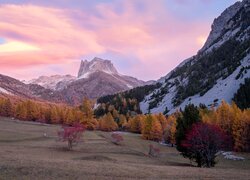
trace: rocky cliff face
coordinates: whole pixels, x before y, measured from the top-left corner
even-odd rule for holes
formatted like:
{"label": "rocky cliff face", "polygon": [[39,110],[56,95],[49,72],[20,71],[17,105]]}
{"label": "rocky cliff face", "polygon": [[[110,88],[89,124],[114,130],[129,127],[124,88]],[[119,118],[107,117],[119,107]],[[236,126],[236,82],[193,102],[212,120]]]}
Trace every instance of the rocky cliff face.
{"label": "rocky cliff face", "polygon": [[94,58],[91,62],[86,60],[81,62],[80,68],[78,73],[78,77],[76,80],[69,84],[60,92],[65,95],[67,102],[72,104],[76,104],[82,101],[83,98],[86,97],[93,99],[97,98],[104,95],[112,94],[129,89],[147,84],[145,82],[132,77],[119,74],[118,72],[110,60],[104,60],[100,58]]}
{"label": "rocky cliff face", "polygon": [[227,30],[231,29],[231,31],[234,29],[233,26],[234,23],[231,20],[231,18],[235,16],[238,11],[244,6],[244,4],[240,2],[236,2],[236,3],[225,10],[219,17],[215,19],[211,27],[211,31],[207,40],[204,46],[201,50],[201,51],[205,51],[210,47],[215,44],[216,40],[217,40],[223,36]]}
{"label": "rocky cliff face", "polygon": [[78,76],[79,80],[81,78],[88,78],[90,74],[97,72],[101,72],[100,71],[104,72],[108,74],[119,74],[117,70],[116,70],[114,66],[111,62],[110,60],[104,60],[100,58],[95,57],[92,61],[88,62],[90,61],[84,60],[86,61],[81,61],[80,70],[79,68]]}
{"label": "rocky cliff face", "polygon": [[198,53],[198,54],[186,60],[167,75],[159,80],[158,82],[162,84],[160,88],[155,89],[153,93],[146,95],[144,99],[140,104],[141,109],[144,113],[151,112],[164,112],[166,109],[172,112],[179,108],[184,108],[184,106],[190,103],[197,105],[201,103],[208,105],[206,106],[218,105],[221,101],[223,99],[230,103],[234,95],[242,82],[243,84],[245,79],[250,77],[250,0],[243,0],[242,2],[238,2],[225,10],[219,17],[214,20],[210,34],[203,48]]}

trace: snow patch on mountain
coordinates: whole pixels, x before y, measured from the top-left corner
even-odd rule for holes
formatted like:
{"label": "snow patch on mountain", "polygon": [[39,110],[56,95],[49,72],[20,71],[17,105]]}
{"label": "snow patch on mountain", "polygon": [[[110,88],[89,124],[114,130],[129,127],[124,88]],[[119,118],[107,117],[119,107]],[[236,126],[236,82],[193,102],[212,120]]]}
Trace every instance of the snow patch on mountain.
{"label": "snow patch on mountain", "polygon": [[29,84],[37,84],[47,89],[56,90],[60,90],[64,88],[68,84],[72,82],[76,79],[76,77],[69,75],[54,75],[50,76],[40,76],[39,78],[30,80],[30,81],[24,83]]}
{"label": "snow patch on mountain", "polygon": [[2,93],[12,95],[12,93],[1,87],[0,88],[0,93]]}
{"label": "snow patch on mountain", "polygon": [[[250,69],[249,69],[244,73],[242,77],[237,80],[235,80],[236,76],[239,74],[240,70],[242,67],[246,67],[250,65],[250,54],[248,54],[242,61],[241,65],[229,76],[225,79],[220,78],[219,80],[218,78],[216,85],[208,91],[202,96],[198,94],[195,95],[187,98],[178,106],[177,107],[173,107],[172,100],[176,95],[176,86],[173,86],[158,105],[157,107],[150,110],[151,113],[155,113],[164,112],[166,108],[166,107],[170,110],[169,113],[170,114],[181,108],[182,110],[188,104],[193,104],[197,106],[201,103],[210,106],[216,103],[216,104],[220,104],[221,101],[224,100],[228,102],[231,102],[234,95],[237,91],[239,89],[240,85],[244,83],[245,78],[250,78]],[[151,93],[146,97],[144,101],[140,103],[140,107],[143,113],[147,113],[150,111],[148,110],[150,98],[151,97],[153,93]]]}

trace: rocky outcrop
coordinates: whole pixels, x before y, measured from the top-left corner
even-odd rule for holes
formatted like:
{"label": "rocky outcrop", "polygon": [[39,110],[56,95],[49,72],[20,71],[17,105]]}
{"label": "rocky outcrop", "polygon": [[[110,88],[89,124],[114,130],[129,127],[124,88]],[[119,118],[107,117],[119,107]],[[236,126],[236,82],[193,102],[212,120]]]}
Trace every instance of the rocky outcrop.
{"label": "rocky outcrop", "polygon": [[65,95],[67,102],[74,104],[81,102],[84,97],[87,97],[93,99],[97,98],[101,96],[112,94],[130,89],[136,87],[144,85],[148,83],[137,79],[133,77],[122,75],[118,72],[110,60],[104,60],[100,58],[95,58],[91,61],[81,61],[80,70],[79,68],[78,78],[73,82],[67,85],[61,92]]}
{"label": "rocky outcrop", "polygon": [[86,61],[88,60],[83,61],[82,59],[80,67],[78,74],[78,78],[88,78],[90,74],[100,71],[104,72],[108,74],[119,74],[118,72],[110,60],[104,60],[100,58],[95,57],[92,61]]}

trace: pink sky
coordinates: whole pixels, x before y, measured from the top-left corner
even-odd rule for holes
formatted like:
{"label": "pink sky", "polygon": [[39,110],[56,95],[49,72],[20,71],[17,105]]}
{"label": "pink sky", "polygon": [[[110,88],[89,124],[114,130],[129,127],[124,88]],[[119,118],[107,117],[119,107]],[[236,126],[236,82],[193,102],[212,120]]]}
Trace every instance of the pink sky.
{"label": "pink sky", "polygon": [[[190,6],[191,1],[187,0],[152,1],[148,0],[144,1],[140,0],[133,1],[130,0],[126,1],[112,1],[104,3],[93,3],[89,11],[84,8],[77,8],[66,5],[62,6],[42,4],[22,3],[4,3],[0,4],[0,73],[20,79],[31,79],[40,75],[69,74],[76,75],[78,70],[81,58],[90,60],[96,56],[105,59],[110,59],[121,73],[139,78],[144,80],[157,79],[165,75],[182,61],[187,58],[195,54],[202,46],[209,32],[212,21],[218,15],[218,11],[228,6],[228,4],[219,4],[217,10],[213,0],[197,1],[196,8],[213,8],[208,15],[209,9],[201,15],[190,11],[191,15],[185,17],[185,11],[189,12],[186,8]],[[180,14],[175,6],[180,8]],[[86,6],[90,5],[86,0]],[[141,3],[139,5],[134,2]]]}

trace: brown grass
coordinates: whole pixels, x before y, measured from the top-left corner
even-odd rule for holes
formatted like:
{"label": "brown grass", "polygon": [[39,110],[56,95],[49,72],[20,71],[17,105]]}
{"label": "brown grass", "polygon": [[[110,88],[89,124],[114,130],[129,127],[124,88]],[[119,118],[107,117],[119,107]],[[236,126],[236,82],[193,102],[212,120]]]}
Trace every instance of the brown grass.
{"label": "brown grass", "polygon": [[[39,125],[27,122],[16,122],[6,118],[0,118],[0,179],[249,179],[250,175],[250,155],[246,153],[240,153],[247,159],[244,161],[234,161],[226,160],[220,157],[218,158],[219,162],[215,168],[208,169],[194,167],[175,150],[175,148],[165,147],[154,142],[142,140],[139,135],[128,133],[123,134],[124,140],[120,145],[116,145],[111,142],[110,133],[101,132],[99,131],[93,132],[89,131],[84,134],[84,141],[80,143],[69,152],[66,148],[68,144],[56,141],[56,134],[60,127],[55,125],[47,126]],[[150,143],[160,148],[161,152],[160,157],[154,158],[147,156]],[[43,133],[46,133],[46,138]]]}

